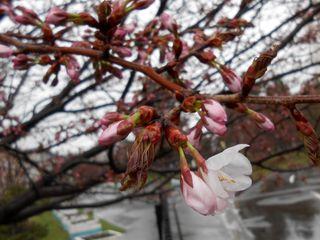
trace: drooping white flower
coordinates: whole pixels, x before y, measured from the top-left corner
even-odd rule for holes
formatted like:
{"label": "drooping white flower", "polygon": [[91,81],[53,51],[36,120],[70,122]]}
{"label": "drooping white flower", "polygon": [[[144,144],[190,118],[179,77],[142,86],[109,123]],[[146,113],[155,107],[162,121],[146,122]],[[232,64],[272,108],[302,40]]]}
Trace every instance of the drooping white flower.
{"label": "drooping white flower", "polygon": [[208,179],[207,184],[211,186],[215,187],[217,194],[223,198],[227,198],[230,194],[238,191],[242,191],[250,187],[252,183],[252,179],[248,176],[252,174],[252,167],[250,161],[241,153],[239,151],[250,145],[244,144],[239,144],[224,150],[224,151],[207,159],[206,164],[208,171]]}

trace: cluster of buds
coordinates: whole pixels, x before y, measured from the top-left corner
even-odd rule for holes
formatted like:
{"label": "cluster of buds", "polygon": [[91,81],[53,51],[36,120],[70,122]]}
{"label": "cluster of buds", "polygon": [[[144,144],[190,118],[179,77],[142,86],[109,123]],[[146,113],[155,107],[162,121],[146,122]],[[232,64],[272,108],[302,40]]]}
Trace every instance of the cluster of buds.
{"label": "cluster of buds", "polygon": [[114,143],[122,140],[128,136],[132,132],[134,128],[144,126],[151,122],[151,121],[157,117],[155,109],[151,107],[145,106],[141,106],[136,112],[130,115],[126,115],[113,112],[107,113],[100,121],[101,126],[104,130],[99,138],[99,142],[101,145],[108,146],[114,144]]}
{"label": "cluster of buds", "polygon": [[141,10],[146,8],[150,6],[155,0],[122,0],[120,1],[115,1],[111,3],[110,1],[104,1],[97,6],[96,9],[98,17],[98,20],[89,14],[85,12],[79,13],[70,13],[58,7],[54,7],[51,9],[46,17],[46,23],[55,25],[57,26],[64,25],[69,22],[79,25],[88,25],[88,26],[100,29],[105,29],[107,28],[112,29],[122,21],[124,17],[134,10]]}
{"label": "cluster of buds", "polygon": [[[188,141],[186,136],[178,129],[174,127],[168,127],[166,130],[166,136],[168,141],[172,147],[178,150],[180,158],[180,166],[181,170],[180,181],[181,192],[186,204],[196,211],[203,215],[213,215],[221,212],[228,207],[230,201],[233,197],[235,192],[244,190],[251,186],[252,181],[249,176],[252,172],[252,168],[248,159],[239,152],[242,149],[248,146],[244,144],[237,145],[227,149],[221,153],[211,157],[206,160],[204,158],[192,144]],[[185,155],[186,152],[190,154],[196,162],[198,167],[197,172],[191,171]]]}
{"label": "cluster of buds", "polygon": [[0,12],[1,10],[6,13],[13,22],[23,25],[29,25],[34,26],[40,28],[43,33],[43,39],[47,41],[49,41],[53,38],[53,34],[51,28],[44,22],[40,19],[37,13],[36,13],[31,9],[26,8],[21,6],[16,6],[18,7],[14,8],[12,6],[4,4],[0,4]]}
{"label": "cluster of buds", "polygon": [[137,111],[129,116],[115,112],[109,112],[100,120],[100,124],[104,130],[103,131],[99,139],[100,145],[108,146],[124,139],[135,129],[136,138],[131,148],[126,172],[121,182],[122,184],[122,191],[132,187],[139,189],[143,187],[147,179],[147,172],[154,159],[159,146],[158,145],[161,139],[162,125],[156,121],[157,115],[154,108],[146,106],[140,106]]}
{"label": "cluster of buds", "polygon": [[[227,115],[224,109],[220,103],[212,99],[200,100],[195,97],[196,96],[192,96],[187,98],[183,101],[182,106],[183,110],[187,112],[197,112],[201,118],[200,123],[197,124],[197,128],[204,126],[207,130],[220,136],[224,135],[226,133],[227,129],[226,125],[227,121]],[[198,139],[199,138],[199,134],[197,134]],[[199,133],[199,129],[198,132]]]}
{"label": "cluster of buds", "polygon": [[320,142],[318,137],[312,125],[311,124],[304,116],[299,110],[294,107],[290,107],[291,114],[292,116],[295,121],[296,127],[297,129],[301,134],[303,138],[305,147],[307,150],[308,155],[310,160],[311,160],[314,165],[319,166],[320,164]]}
{"label": "cluster of buds", "polygon": [[88,25],[92,27],[97,27],[98,23],[96,19],[94,18],[89,14],[84,12],[79,14],[69,13],[64,10],[59,8],[60,7],[54,7],[52,8],[51,8],[47,16],[46,17],[46,23],[55,25],[57,26],[66,24],[68,22],[73,22],[74,24],[81,25]]}
{"label": "cluster of buds", "polygon": [[162,29],[166,29],[172,32],[175,32],[177,28],[177,24],[172,17],[168,13],[164,12],[165,13],[162,13],[160,17],[161,27]]}
{"label": "cluster of buds", "polygon": [[19,15],[15,14],[18,12],[16,11],[12,14],[8,14],[14,22],[16,22],[23,25],[30,25],[42,27],[43,23],[39,17],[32,9],[29,9],[19,6],[15,8],[17,9],[16,10],[20,11],[21,14]]}
{"label": "cluster of buds", "polygon": [[109,28],[113,28],[121,22],[124,17],[125,17],[131,12],[135,10],[141,10],[146,8],[150,6],[154,1],[155,0],[121,0],[119,1],[113,1],[115,2],[111,3],[108,1],[104,1],[99,5],[97,9],[100,22],[101,23],[105,26],[108,26]]}

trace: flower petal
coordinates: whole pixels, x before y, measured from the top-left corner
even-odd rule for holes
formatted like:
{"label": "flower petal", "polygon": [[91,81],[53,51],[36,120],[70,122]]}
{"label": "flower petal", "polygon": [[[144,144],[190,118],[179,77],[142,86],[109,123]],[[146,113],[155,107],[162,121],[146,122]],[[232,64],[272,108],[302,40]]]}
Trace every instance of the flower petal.
{"label": "flower petal", "polygon": [[216,171],[210,170],[209,169],[207,174],[203,173],[202,175],[205,182],[210,188],[218,197],[224,198],[228,198],[229,196],[229,195],[224,189],[219,179],[218,172]]}
{"label": "flower petal", "polygon": [[209,158],[206,162],[208,169],[214,170],[216,171],[229,164],[233,161],[236,161],[235,156],[239,157],[237,156],[240,155],[235,153],[237,153],[244,148],[250,146],[246,144],[239,144],[232,147],[225,149],[224,151]]}
{"label": "flower petal", "polygon": [[230,163],[222,168],[221,170],[232,176],[247,175],[251,175],[252,173],[252,167],[250,162],[244,155],[240,153],[235,153]]}
{"label": "flower petal", "polygon": [[235,176],[231,177],[231,176],[227,174],[222,171],[219,171],[219,174],[220,178],[225,179],[221,183],[225,190],[231,192],[243,191],[244,190],[250,187],[252,183],[252,181],[250,177],[243,175]]}
{"label": "flower petal", "polygon": [[182,194],[186,203],[193,209],[201,214],[205,215],[209,215],[215,212],[217,207],[217,198],[214,192],[211,191],[211,190],[202,179],[192,172],[191,172],[193,184],[193,187],[189,186],[184,180],[182,175],[181,178],[182,190]]}

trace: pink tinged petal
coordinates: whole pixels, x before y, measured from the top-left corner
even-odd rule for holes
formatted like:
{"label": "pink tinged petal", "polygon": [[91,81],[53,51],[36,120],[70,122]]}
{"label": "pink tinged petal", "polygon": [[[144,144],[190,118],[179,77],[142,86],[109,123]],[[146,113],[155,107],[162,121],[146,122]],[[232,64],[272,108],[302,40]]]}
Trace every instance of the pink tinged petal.
{"label": "pink tinged petal", "polygon": [[207,100],[204,104],[205,109],[207,110],[208,116],[210,118],[214,121],[218,122],[222,124],[227,122],[227,115],[224,109],[220,103],[214,100]]}
{"label": "pink tinged petal", "polygon": [[228,206],[229,208],[229,201],[225,199],[217,198],[217,209],[215,213],[215,214],[220,213],[226,209]]}
{"label": "pink tinged petal", "polygon": [[209,169],[207,174],[203,173],[202,175],[205,182],[216,195],[221,198],[228,198],[229,196],[229,195],[224,189],[219,179],[218,172],[216,171],[210,170]]}
{"label": "pink tinged petal", "polygon": [[234,157],[235,153],[237,153],[241,150],[249,146],[250,145],[244,144],[239,144],[232,147],[225,149],[224,151],[209,158],[206,162],[208,169],[217,171],[218,170],[231,163],[230,162],[234,161]]}
{"label": "pink tinged petal", "polygon": [[0,58],[7,58],[11,56],[14,52],[13,49],[10,48],[4,45],[1,45],[0,43]]}
{"label": "pink tinged petal", "polygon": [[191,174],[193,182],[193,187],[189,186],[181,175],[182,193],[183,197],[187,205],[191,207],[194,210],[198,212],[203,215],[208,215],[212,214],[216,211],[217,207],[217,200],[216,196],[201,178],[196,175],[195,173],[191,172]]}
{"label": "pink tinged petal", "polygon": [[195,147],[199,149],[200,147],[200,143],[202,132],[200,127],[200,129],[196,129],[198,128],[196,127],[191,130],[191,131],[187,136],[189,142]]}
{"label": "pink tinged petal", "polygon": [[206,123],[204,125],[207,130],[220,136],[223,136],[226,132],[227,131],[227,127],[225,125],[218,122],[212,120],[212,119],[205,116]]}
{"label": "pink tinged petal", "polygon": [[109,125],[102,133],[99,138],[99,144],[107,146],[119,141],[125,138],[127,136],[118,134],[118,127],[122,121],[118,121]]}

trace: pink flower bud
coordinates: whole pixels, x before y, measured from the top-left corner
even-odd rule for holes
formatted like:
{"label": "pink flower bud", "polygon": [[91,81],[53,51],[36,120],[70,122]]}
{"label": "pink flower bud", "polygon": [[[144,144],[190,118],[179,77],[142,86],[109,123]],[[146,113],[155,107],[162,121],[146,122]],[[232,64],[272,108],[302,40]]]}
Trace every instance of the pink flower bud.
{"label": "pink flower bud", "polygon": [[2,12],[6,12],[7,13],[13,10],[12,9],[9,5],[4,4],[0,4],[0,12],[2,15]]}
{"label": "pink flower bud", "polygon": [[22,15],[16,15],[18,16],[14,16],[14,21],[20,24],[25,25],[31,24],[34,23],[29,20],[31,19],[27,17]]}
{"label": "pink flower bud", "polygon": [[38,17],[37,13],[32,10],[33,9],[24,8],[20,6],[19,9],[20,10],[21,10],[24,15],[27,16],[31,17],[35,19],[38,19]]}
{"label": "pink flower bud", "polygon": [[227,121],[227,115],[224,109],[220,103],[214,100],[210,99],[204,102],[204,107],[207,112],[207,116],[213,120],[219,123],[225,124]]}
{"label": "pink flower bud", "polygon": [[195,147],[199,149],[200,147],[200,142],[202,134],[202,124],[196,124],[198,125],[194,127],[187,136],[189,142]]}
{"label": "pink flower bud", "polygon": [[0,43],[0,58],[7,58],[11,56],[14,52],[13,49],[10,48],[4,45],[1,45]]}
{"label": "pink flower bud", "polygon": [[225,83],[230,90],[231,91],[235,93],[240,92],[242,89],[242,79],[231,69],[224,66],[221,66],[219,70]]}
{"label": "pink flower bud", "polygon": [[227,129],[227,127],[225,125],[215,121],[210,118],[205,116],[205,118],[204,116],[205,121],[204,125],[207,130],[220,136],[222,136],[226,133]]}
{"label": "pink flower bud", "polygon": [[130,57],[132,54],[131,50],[129,48],[125,47],[112,47],[113,51],[117,53],[120,57]]}
{"label": "pink flower bud", "polygon": [[172,31],[174,27],[173,28],[174,22],[174,21],[170,15],[167,13],[165,12],[161,14],[160,19],[162,26],[164,29],[168,29],[168,30]]}
{"label": "pink flower bud", "polygon": [[110,112],[106,113],[100,121],[100,124],[103,126],[107,127],[111,124],[117,121],[123,120],[124,119],[124,115],[117,112]]}
{"label": "pink flower bud", "polygon": [[23,54],[19,54],[13,59],[12,60],[14,69],[18,70],[22,70],[26,69],[30,66],[29,61],[33,59],[30,59],[27,55]]}
{"label": "pink flower bud", "polygon": [[268,131],[274,131],[275,129],[275,127],[272,121],[267,117],[261,113],[256,113],[254,118],[257,124],[260,128],[265,130]]}
{"label": "pink flower bud", "polygon": [[61,25],[65,23],[68,18],[69,14],[65,11],[57,7],[52,7],[47,16],[45,21],[50,24],[57,25]]}
{"label": "pink flower bud", "polygon": [[191,176],[192,186],[190,186],[184,177],[185,174],[181,175],[180,179],[181,185],[181,191],[186,204],[196,211],[203,215],[210,215],[215,213],[217,209],[217,198],[215,194],[201,178],[194,173],[189,170]]}
{"label": "pink flower bud", "polygon": [[122,121],[115,122],[108,126],[102,133],[99,138],[99,144],[107,146],[119,141],[120,141],[126,137],[131,132],[133,128],[133,124],[130,121],[126,120],[120,120]]}
{"label": "pink flower bud", "polygon": [[80,66],[78,62],[75,57],[69,56],[68,57],[66,60],[66,67],[67,73],[72,81],[75,83],[77,83],[81,80],[79,80],[80,72]]}
{"label": "pink flower bud", "polygon": [[114,34],[114,38],[123,39],[126,35],[128,32],[123,28],[119,27],[119,29],[118,27]]}

